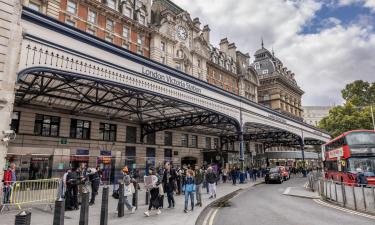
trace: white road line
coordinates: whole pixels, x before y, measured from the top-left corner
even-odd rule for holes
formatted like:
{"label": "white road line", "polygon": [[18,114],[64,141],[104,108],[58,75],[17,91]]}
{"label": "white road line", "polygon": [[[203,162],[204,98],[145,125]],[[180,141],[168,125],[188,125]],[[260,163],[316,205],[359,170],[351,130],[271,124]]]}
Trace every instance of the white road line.
{"label": "white road line", "polygon": [[209,213],[207,214],[204,220],[202,225],[207,225],[207,223],[213,211],[213,209],[210,209]]}
{"label": "white road line", "polygon": [[283,193],[283,195],[288,195],[291,189],[291,187],[288,187],[288,189],[287,187]]}
{"label": "white road line", "polygon": [[333,208],[341,211],[356,215],[364,217],[375,220],[375,216],[370,215],[363,213],[348,209],[333,205],[325,202],[319,199],[314,199],[315,202],[321,205],[323,205],[327,207]]}
{"label": "white road line", "polygon": [[213,212],[211,217],[209,221],[209,224],[207,225],[213,225],[214,219],[217,213],[221,207],[217,207],[219,208],[216,208],[214,212]]}

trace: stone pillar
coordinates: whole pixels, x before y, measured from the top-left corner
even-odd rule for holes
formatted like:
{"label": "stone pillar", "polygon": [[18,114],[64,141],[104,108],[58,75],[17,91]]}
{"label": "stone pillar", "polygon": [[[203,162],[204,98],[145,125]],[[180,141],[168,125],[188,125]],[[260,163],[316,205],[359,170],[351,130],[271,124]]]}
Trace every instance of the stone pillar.
{"label": "stone pillar", "polygon": [[[19,60],[21,40],[22,40],[22,29],[20,24],[21,20],[21,1],[17,0],[9,0],[5,1],[0,1],[0,6],[1,10],[0,17],[0,31],[1,35],[0,40],[0,119],[0,139],[4,139],[3,130],[10,130],[11,117],[13,110],[13,106],[15,94],[15,91],[14,91],[17,73],[17,67]],[[0,141],[0,179],[3,179],[3,169],[5,166],[5,159],[8,148],[7,143]],[[4,183],[0,182],[0,191]],[[1,190],[0,196],[1,198],[2,192]]]}

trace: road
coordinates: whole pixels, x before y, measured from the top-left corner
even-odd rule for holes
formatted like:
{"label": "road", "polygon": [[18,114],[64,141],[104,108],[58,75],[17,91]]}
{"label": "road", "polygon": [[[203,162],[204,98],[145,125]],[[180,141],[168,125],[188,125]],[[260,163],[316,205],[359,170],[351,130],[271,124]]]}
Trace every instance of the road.
{"label": "road", "polygon": [[306,180],[302,178],[295,178],[281,184],[262,184],[254,187],[249,190],[243,192],[239,195],[230,200],[228,205],[217,210],[210,219],[207,224],[214,225],[277,225],[281,224],[290,225],[375,225],[375,220],[368,218],[352,214],[318,204],[311,199],[282,195],[286,188],[293,187],[303,186]]}

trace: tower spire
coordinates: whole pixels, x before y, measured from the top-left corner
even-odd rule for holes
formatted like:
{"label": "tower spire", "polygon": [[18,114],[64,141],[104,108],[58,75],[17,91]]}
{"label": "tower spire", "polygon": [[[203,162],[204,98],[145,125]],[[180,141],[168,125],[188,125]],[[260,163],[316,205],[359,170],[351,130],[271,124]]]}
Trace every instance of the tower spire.
{"label": "tower spire", "polygon": [[272,55],[275,56],[275,54],[273,46],[272,47]]}
{"label": "tower spire", "polygon": [[264,47],[263,36],[262,38],[261,36],[261,44],[262,50]]}

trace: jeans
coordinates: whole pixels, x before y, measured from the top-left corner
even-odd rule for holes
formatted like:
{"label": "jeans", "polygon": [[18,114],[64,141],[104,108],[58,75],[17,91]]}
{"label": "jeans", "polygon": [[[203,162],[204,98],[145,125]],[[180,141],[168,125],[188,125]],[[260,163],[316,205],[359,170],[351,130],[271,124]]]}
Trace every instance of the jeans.
{"label": "jeans", "polygon": [[214,196],[215,195],[216,197],[216,183],[211,183],[213,184],[209,183],[208,184],[210,196]]}
{"label": "jeans", "polygon": [[167,191],[168,206],[169,207],[173,206],[174,208],[175,202],[173,194],[173,190],[171,191]]}
{"label": "jeans", "polygon": [[187,210],[188,206],[188,201],[190,195],[191,203],[191,208],[193,211],[194,205],[194,192],[191,192],[185,191],[185,210]]}
{"label": "jeans", "polygon": [[130,203],[128,197],[129,196],[124,196],[124,203],[128,210],[132,210],[132,206],[133,207]]}
{"label": "jeans", "polygon": [[4,186],[3,189],[3,197],[4,195],[3,200],[3,204],[9,203],[10,202],[11,190],[12,187],[10,186]]}
{"label": "jeans", "polygon": [[201,194],[201,184],[197,184],[196,187],[196,199],[198,204],[201,204],[202,203]]}
{"label": "jeans", "polygon": [[237,177],[236,176],[232,176],[232,181],[233,185],[237,185],[236,184]]}

